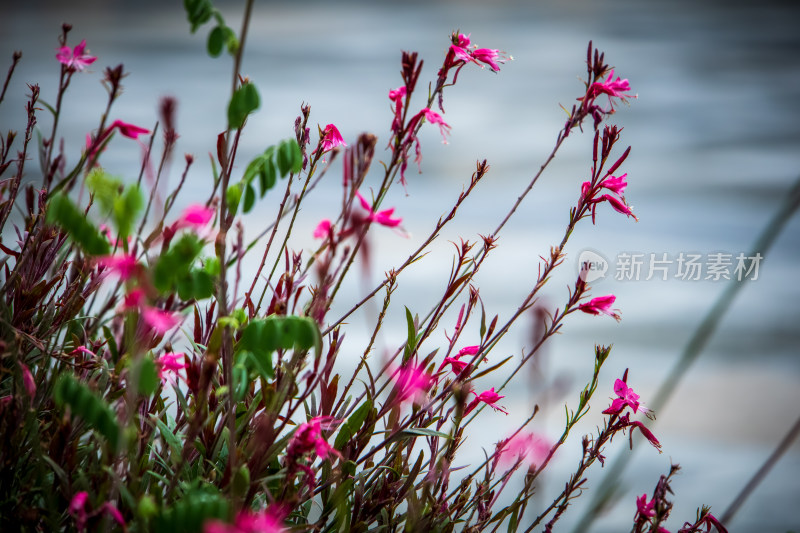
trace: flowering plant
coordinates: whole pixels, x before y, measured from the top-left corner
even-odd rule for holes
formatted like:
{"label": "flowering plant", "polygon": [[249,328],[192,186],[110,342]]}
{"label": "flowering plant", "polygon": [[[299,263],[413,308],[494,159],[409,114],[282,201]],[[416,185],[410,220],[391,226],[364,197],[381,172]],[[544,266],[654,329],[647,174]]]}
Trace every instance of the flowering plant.
{"label": "flowering plant", "polygon": [[[71,27],[65,24],[55,56],[60,77],[51,131],[40,143],[41,184],[22,180],[42,104],[38,85],[30,85],[26,126],[18,157],[12,157],[13,132],[0,141],[0,175],[11,169],[12,176],[1,182],[0,227],[12,219],[18,240],[3,242],[2,338],[0,342],[1,516],[30,529],[239,532],[408,530],[433,531],[553,528],[573,500],[587,488],[585,474],[617,434],[640,432],[656,450],[662,445],[637,414],[650,415],[623,376],[613,385],[615,396],[596,435],[582,437],[580,462],[552,503],[535,512],[529,508],[538,480],[588,409],[611,348],[597,345],[590,380],[566,415],[563,433],[556,439],[527,429],[538,407],[479,464],[466,465],[457,456],[477,421],[510,414],[499,402],[512,394],[504,388],[576,311],[621,319],[613,294],[589,299],[590,286],[578,277],[561,307],[547,311],[541,334],[518,360],[489,361],[489,355],[535,304],[550,275],[564,262],[568,240],[580,222],[603,205],[636,219],[624,196],[627,174],[616,175],[631,151],[615,152],[621,131],[605,122],[632,93],[628,81],[618,78],[590,42],[585,84],[556,138],[553,151],[490,234],[456,244],[452,269],[428,308],[417,314],[406,308],[406,339],[378,363],[371,356],[400,278],[417,264],[490,170],[487,161],[478,161],[462,192],[410,256],[358,301],[337,305],[344,298],[343,283],[356,275],[355,263],[369,267],[370,240],[378,231],[394,230],[393,238],[409,237],[393,207],[383,208],[394,185],[412,188],[406,173],[410,156],[422,171],[421,128],[436,125],[445,144],[452,127],[445,121],[443,98],[464,67],[499,72],[512,57],[496,49],[476,47],[470,34],[453,33],[442,64],[421,103],[417,85],[424,65],[416,53],[402,52],[401,85],[388,93],[391,114],[386,158],[379,172],[371,171],[379,139],[370,133],[346,140],[330,122],[312,138],[310,105],[302,105],[291,137],[268,147],[245,166],[239,167],[239,142],[261,101],[256,85],[239,71],[252,4],[247,4],[242,31],[237,35],[208,0],[185,0],[192,31],[213,20],[207,48],[213,57],[225,48],[234,58],[233,86],[223,133],[217,134],[207,201],[172,213],[195,159],[187,154],[183,173],[166,198],[160,198],[158,183],[170,179],[165,169],[176,148],[175,99],[161,102],[159,124],[147,127],[109,118],[126,74],[122,65],[105,68],[102,81],[109,94],[106,108],[79,156],[68,155],[57,138],[62,99],[74,75],[86,75],[96,60],[84,41],[72,48],[67,44]],[[510,316],[488,318],[475,278],[502,231],[567,138],[592,118],[591,178],[578,187],[562,240],[542,258],[535,283],[521,294],[517,311]],[[295,249],[300,207],[342,158],[341,202],[313,222],[314,251]],[[123,180],[110,176],[101,164],[115,133],[145,150],[141,168]],[[660,527],[668,512],[668,478],[662,478],[653,497],[637,499],[633,528]],[[348,317],[383,295],[367,345],[355,346],[345,339]],[[268,230],[248,243],[240,217],[256,207],[274,209]],[[255,249],[263,254],[251,282],[244,277],[242,259]],[[354,372],[340,375],[340,353],[362,353]],[[704,508],[690,531],[721,523]],[[284,189],[277,206],[269,206],[264,197],[281,183]],[[518,470],[524,477],[518,495],[505,494]],[[490,380],[493,386],[478,393],[477,379]],[[21,56],[16,53],[3,92]]]}

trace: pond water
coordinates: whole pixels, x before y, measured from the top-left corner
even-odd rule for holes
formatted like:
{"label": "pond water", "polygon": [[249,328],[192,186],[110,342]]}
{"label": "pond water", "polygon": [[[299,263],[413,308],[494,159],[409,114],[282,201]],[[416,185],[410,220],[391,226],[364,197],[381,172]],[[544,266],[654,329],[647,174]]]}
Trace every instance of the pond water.
{"label": "pond water", "polygon": [[[597,397],[610,396],[613,379],[630,367],[630,382],[647,402],[725,285],[725,281],[676,279],[679,254],[731,254],[747,253],[800,174],[800,7],[794,2],[638,2],[628,0],[570,2],[410,2],[404,7],[372,2],[268,2],[256,8],[242,71],[256,83],[262,95],[262,109],[250,119],[241,149],[242,162],[291,132],[302,101],[311,104],[313,124],[335,123],[349,143],[362,131],[374,131],[383,147],[391,118],[387,92],[399,85],[399,50],[417,50],[425,61],[422,79],[432,79],[454,28],[470,34],[478,46],[504,49],[515,58],[497,74],[466,67],[443,101],[452,133],[445,146],[433,127],[423,133],[423,175],[410,171],[407,197],[400,189],[388,198],[411,236],[410,240],[375,228],[372,280],[408,256],[453,201],[474,169],[475,159],[488,159],[492,169],[440,244],[403,282],[395,300],[421,314],[427,311],[450,269],[451,241],[491,232],[549,153],[564,116],[559,104],[570,105],[579,92],[587,41],[591,38],[639,96],[611,119],[623,128],[621,144],[634,146],[624,167],[630,184],[625,194],[640,219],[638,224],[608,209],[599,209],[597,225],[583,224],[571,239],[564,269],[550,281],[544,301],[558,307],[575,277],[579,252],[591,248],[609,261],[607,277],[595,283],[594,295],[614,293],[624,318],[619,324],[606,317],[575,316],[546,348],[546,376],[517,383],[505,391],[510,417],[485,412],[481,422],[493,427],[466,452],[475,460],[529,411],[533,401],[550,407],[534,428],[556,437],[564,401],[573,404],[590,371],[593,343],[615,344]],[[793,217],[759,266],[758,280],[748,281],[698,363],[691,369],[654,427],[665,453],[641,448],[624,477],[624,494],[591,531],[621,531],[635,513],[635,496],[648,492],[673,460],[684,467],[673,485],[676,502],[669,528],[675,531],[704,502],[719,516],[800,413],[800,284],[800,217]],[[211,59],[203,52],[207,26],[191,36],[180,6],[94,2],[6,3],[0,12],[0,69],[4,70],[12,50],[23,49],[24,56],[0,110],[0,129],[22,129],[25,83],[40,82],[43,100],[53,103],[58,67],[53,57],[62,20],[72,23],[74,42],[84,38],[97,60],[92,73],[74,77],[61,123],[68,153],[76,154],[86,133],[96,127],[106,99],[99,81],[103,68],[123,62],[130,73],[112,117],[148,127],[156,122],[158,99],[167,94],[178,97],[179,152],[194,153],[197,159],[183,202],[205,199],[209,177],[207,157],[223,124],[232,63],[226,58]],[[571,137],[514,220],[503,231],[498,249],[477,280],[488,313],[508,317],[535,278],[539,255],[561,239],[570,203],[574,202],[589,165],[591,134]],[[800,497],[800,448],[796,443],[729,525],[731,531],[783,531],[800,528],[794,506]],[[334,212],[327,198],[338,193],[337,168],[301,214],[298,233],[309,235],[318,219]],[[120,139],[110,146],[106,163],[111,171],[131,179],[139,169],[139,147]],[[566,448],[540,492],[556,494],[577,457]],[[640,279],[615,279],[624,254],[643,254]],[[491,353],[493,359],[520,353],[528,338],[524,327]],[[404,318],[390,315],[382,343],[387,349],[404,339]],[[668,259],[669,279],[646,278],[653,259]],[[240,3],[222,3],[229,25],[238,28]],[[245,221],[252,238],[269,218],[255,213]],[[343,305],[355,302],[369,281],[348,286]],[[357,347],[366,318],[354,318],[349,340]],[[580,514],[583,497],[562,521],[565,532]],[[580,429],[592,432],[600,409],[595,409]],[[603,473],[591,472],[589,494]],[[627,453],[625,441],[609,448]],[[179,178],[177,159],[170,178]]]}

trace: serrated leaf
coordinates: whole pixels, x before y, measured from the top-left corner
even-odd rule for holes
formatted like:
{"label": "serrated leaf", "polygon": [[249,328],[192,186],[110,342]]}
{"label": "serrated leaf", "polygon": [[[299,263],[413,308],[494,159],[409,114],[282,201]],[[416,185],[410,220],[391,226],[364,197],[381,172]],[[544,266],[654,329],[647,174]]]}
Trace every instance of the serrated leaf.
{"label": "serrated leaf", "polygon": [[63,374],[56,383],[53,393],[54,400],[57,406],[62,407],[69,406],[73,414],[79,416],[91,427],[104,436],[113,450],[117,451],[120,440],[120,429],[115,414],[102,398],[98,396],[85,385],[79,382],[71,374]]}

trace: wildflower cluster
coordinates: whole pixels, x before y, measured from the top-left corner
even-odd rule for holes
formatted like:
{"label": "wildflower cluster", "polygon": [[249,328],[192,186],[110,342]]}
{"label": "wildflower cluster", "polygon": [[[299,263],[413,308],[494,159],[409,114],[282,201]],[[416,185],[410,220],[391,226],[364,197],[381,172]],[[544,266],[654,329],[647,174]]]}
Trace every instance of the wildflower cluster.
{"label": "wildflower cluster", "polygon": [[[527,428],[540,409],[536,405],[513,433],[501,435],[481,465],[465,465],[458,455],[476,426],[512,413],[514,390],[505,388],[575,311],[621,319],[614,294],[583,301],[591,288],[579,279],[561,306],[543,312],[541,329],[519,358],[498,354],[500,342],[532,309],[551,274],[563,263],[570,234],[602,202],[631,217],[624,195],[627,174],[615,175],[630,149],[604,169],[620,133],[615,126],[598,127],[630,93],[627,80],[615,79],[590,45],[586,90],[556,141],[550,161],[569,134],[589,115],[596,120],[592,175],[570,213],[562,240],[542,257],[534,280],[521,280],[516,312],[504,318],[485,306],[476,276],[499,242],[499,235],[546,167],[533,176],[493,232],[454,244],[452,268],[433,292],[405,310],[404,341],[381,346],[397,281],[420,262],[491,168],[480,160],[462,190],[410,255],[360,299],[342,288],[347,279],[370,273],[370,237],[382,231],[386,238],[410,237],[386,199],[393,184],[409,185],[405,174],[411,149],[421,165],[420,129],[426,122],[438,127],[445,144],[451,128],[443,117],[442,92],[456,83],[460,68],[470,65],[497,72],[509,57],[497,50],[474,46],[469,35],[454,33],[424,102],[413,102],[423,63],[414,52],[402,53],[402,85],[391,91],[389,152],[379,171],[371,170],[378,138],[367,133],[346,141],[337,126],[324,119],[313,140],[310,105],[302,105],[291,137],[266,147],[245,166],[238,144],[261,100],[255,82],[240,71],[245,33],[238,37],[208,0],[184,1],[192,32],[210,21],[209,53],[216,58],[226,47],[236,66],[224,132],[217,134],[206,200],[172,213],[195,159],[190,155],[166,199],[160,196],[179,137],[175,122],[176,99],[159,103],[159,123],[145,126],[106,120],[122,91],[123,65],[106,68],[101,82],[109,93],[106,106],[79,155],[66,154],[58,136],[62,99],[73,75],[85,75],[98,58],[88,54],[86,42],[68,46],[69,25],[64,25],[55,58],[60,78],[51,132],[40,142],[41,183],[23,179],[40,108],[39,87],[30,85],[25,132],[15,160],[11,155],[12,133],[0,145],[0,175],[13,168],[17,173],[1,181],[0,228],[11,219],[18,240],[3,242],[0,312],[0,518],[28,530],[257,532],[402,530],[441,531],[533,528],[544,521],[548,532],[586,486],[585,473],[616,434],[638,430],[658,450],[662,444],[635,414],[652,415],[622,376],[599,434],[582,438],[582,458],[561,494],[531,517],[537,482],[588,408],[610,348],[596,346],[593,372],[557,440]],[[341,197],[310,218],[316,250],[297,248],[292,238],[304,202],[341,157]],[[137,143],[143,163],[122,180],[109,175],[102,165],[115,132]],[[347,336],[349,317],[382,294],[384,300],[367,317],[372,331],[363,347]],[[666,482],[652,499],[638,499],[634,525],[640,529],[664,515]],[[250,236],[240,216],[256,207],[274,215],[263,234]],[[241,266],[254,249],[262,257],[249,285]],[[342,353],[362,353],[354,372],[340,375]],[[523,469],[523,488],[513,499],[506,496],[512,477]],[[687,531],[720,523],[706,510]],[[267,204],[266,192],[283,188],[275,205]],[[595,101],[605,94],[609,108]]]}

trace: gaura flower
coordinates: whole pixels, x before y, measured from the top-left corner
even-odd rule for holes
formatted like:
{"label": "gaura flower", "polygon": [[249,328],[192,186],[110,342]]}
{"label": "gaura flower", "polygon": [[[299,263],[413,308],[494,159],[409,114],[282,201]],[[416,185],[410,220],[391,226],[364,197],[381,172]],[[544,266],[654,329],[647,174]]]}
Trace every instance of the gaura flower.
{"label": "gaura flower", "polygon": [[86,53],[86,42],[85,39],[72,49],[68,46],[63,46],[59,48],[56,57],[58,61],[73,71],[83,71],[85,67],[96,61],[97,57],[91,56]]}
{"label": "gaura flower", "polygon": [[287,455],[295,460],[309,452],[314,451],[319,458],[325,459],[331,456],[341,457],[341,454],[328,443],[322,436],[322,429],[329,429],[334,420],[330,417],[320,417],[313,418],[307,422],[299,425],[290,442],[287,451]]}
{"label": "gaura flower", "polygon": [[447,144],[447,140],[446,135],[449,134],[450,127],[443,119],[440,114],[428,108],[424,108],[418,115],[422,115],[432,124],[438,124],[439,126],[443,141],[444,144]]}
{"label": "gaura flower", "polygon": [[419,404],[423,401],[427,394],[428,390],[435,381],[434,377],[427,373],[422,365],[415,365],[410,363],[396,371],[393,377],[397,392],[396,401],[402,403],[409,401]]}
{"label": "gaura flower", "polygon": [[85,529],[87,520],[87,513],[85,509],[88,497],[88,492],[82,491],[75,494],[72,499],[68,508],[68,513],[72,516],[76,523],[76,527],[79,532]]}
{"label": "gaura flower", "polygon": [[281,506],[274,504],[270,504],[265,510],[258,512],[254,512],[247,510],[243,510],[239,512],[233,524],[228,524],[217,520],[213,520],[206,523],[203,529],[204,533],[283,533],[287,531],[283,524],[285,518],[287,513]]}
{"label": "gaura flower", "polygon": [[173,225],[175,232],[179,229],[187,227],[200,228],[205,226],[214,218],[215,210],[202,204],[193,204],[184,209],[184,210],[179,218]]}
{"label": "gaura flower", "polygon": [[604,194],[595,201],[597,203],[604,201],[608,201],[614,210],[618,212],[626,215],[633,218],[638,221],[638,219],[633,213],[631,207],[624,203],[623,201],[616,197],[608,194]]}
{"label": "gaura flower", "polygon": [[496,402],[505,397],[497,394],[492,386],[491,389],[484,391],[479,395],[471,391],[469,391],[477,397],[465,408],[464,416],[466,416],[481,402],[485,403],[495,410],[502,412],[508,416],[508,412],[502,407],[494,405]]}
{"label": "gaura flower", "polygon": [[135,256],[131,254],[124,254],[101,256],[95,259],[95,264],[103,267],[118,275],[122,281],[128,280],[135,274],[139,266],[138,262]]}
{"label": "gaura flower", "polygon": [[23,385],[28,395],[31,400],[35,397],[36,389],[36,384],[34,380],[31,372],[27,365],[21,362],[18,362],[22,373],[22,377]]}
{"label": "gaura flower", "polygon": [[469,50],[471,33],[467,35],[459,34],[454,40],[450,47],[450,50],[457,59],[467,62],[476,62]]}
{"label": "gaura flower", "polygon": [[595,97],[601,94],[607,94],[610,100],[613,96],[622,99],[634,96],[626,92],[631,90],[631,89],[628,79],[621,79],[618,76],[616,80],[613,80],[614,70],[612,69],[609,73],[606,81],[593,83],[589,90],[589,97]]}
{"label": "gaura flower", "polygon": [[188,368],[189,364],[185,362],[185,353],[180,352],[176,353],[170,352],[162,355],[155,360],[156,366],[158,367],[159,379],[164,383],[166,382],[175,383],[175,377],[179,370]]}
{"label": "gaura flower", "polygon": [[608,295],[594,298],[588,302],[579,305],[578,309],[588,314],[596,315],[605,314],[614,318],[619,322],[621,319],[618,309],[611,309],[611,306],[614,304],[616,297],[610,294]]}
{"label": "gaura flower", "polygon": [[613,400],[611,405],[607,409],[603,411],[603,414],[620,414],[626,406],[630,407],[634,414],[638,412],[648,414],[652,412],[639,402],[640,396],[634,392],[632,388],[628,387],[624,380],[616,379],[614,386],[614,391],[618,397]]}
{"label": "gaura flower", "polygon": [[636,499],[637,509],[637,513],[646,518],[652,518],[655,514],[654,506],[655,502],[655,497],[649,502],[647,502],[647,494],[643,494]]}
{"label": "gaura flower", "polygon": [[481,48],[472,51],[472,55],[476,60],[486,64],[490,67],[492,71],[497,72],[500,70],[498,63],[505,63],[506,59],[500,55],[499,51],[495,49]]}
{"label": "gaura flower", "polygon": [[145,297],[144,292],[140,289],[132,289],[124,298],[123,309],[129,310],[136,309],[140,312],[145,323],[158,334],[163,335],[181,323],[181,315],[149,306],[145,301]]}
{"label": "gaura flower", "polygon": [[391,218],[395,208],[391,208],[377,212],[373,211],[368,201],[357,191],[356,195],[362,207],[369,212],[367,220],[372,221],[384,226],[391,227],[396,227],[402,222],[402,218]]}
{"label": "gaura flower", "polygon": [[322,151],[326,152],[338,146],[347,146],[335,124],[327,124],[322,133]]}
{"label": "gaura flower", "polygon": [[602,186],[605,188],[610,190],[616,194],[622,196],[627,185],[625,178],[627,177],[627,173],[626,173],[618,177],[611,176],[602,181]]}
{"label": "gaura flower", "polygon": [[551,445],[543,438],[532,433],[519,433],[512,437],[501,441],[497,443],[494,461],[495,466],[499,464],[501,468],[506,470],[519,461],[531,467],[541,465],[548,455],[551,449]]}
{"label": "gaura flower", "polygon": [[118,129],[123,136],[136,140],[142,134],[149,134],[150,130],[119,120],[115,120],[106,131],[106,135],[116,128]]}
{"label": "gaura flower", "polygon": [[327,237],[330,233],[331,229],[331,221],[328,219],[323,219],[317,226],[313,232],[313,236],[315,239],[319,239]]}

